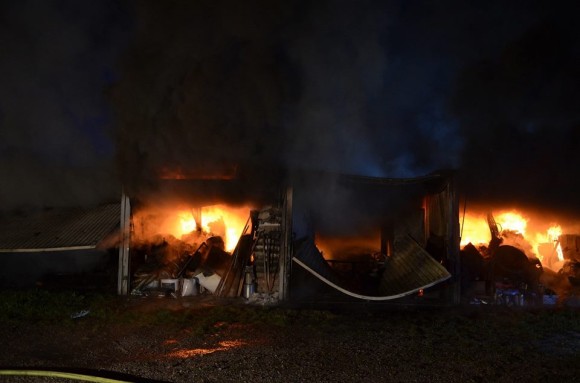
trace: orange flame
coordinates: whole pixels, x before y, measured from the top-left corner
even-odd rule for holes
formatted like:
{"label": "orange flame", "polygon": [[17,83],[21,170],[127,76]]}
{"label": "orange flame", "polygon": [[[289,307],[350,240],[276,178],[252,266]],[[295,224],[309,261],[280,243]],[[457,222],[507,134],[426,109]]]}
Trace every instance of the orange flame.
{"label": "orange flame", "polygon": [[179,218],[181,227],[180,228],[180,233],[179,237],[190,233],[196,229],[196,222],[191,212],[181,212],[179,213],[178,214]]}
{"label": "orange flame", "polygon": [[[512,210],[503,210],[493,214],[501,234],[506,235],[508,231],[524,238],[520,240],[512,238],[504,238],[504,242],[519,247],[530,257],[536,257],[543,262],[544,255],[548,255],[555,251],[560,262],[564,259],[561,246],[559,244],[558,239],[562,232],[562,228],[559,224],[553,223],[547,225],[541,221],[542,216],[538,214],[534,215],[536,221],[532,222],[531,216],[520,211]],[[461,247],[471,243],[477,246],[488,245],[491,238],[490,229],[487,222],[486,215],[483,211],[467,212],[463,220]]]}
{"label": "orange flame", "polygon": [[[159,236],[165,236],[170,235],[183,240],[185,236],[199,228],[191,208],[180,206],[173,208],[166,208],[160,207],[143,209],[134,214],[133,219],[135,230],[135,240],[146,240]],[[236,245],[247,221],[251,207],[247,206],[235,207],[224,205],[201,207],[201,229],[210,235],[220,236],[224,239],[226,250],[232,251]]]}
{"label": "orange flame", "polygon": [[525,235],[528,219],[524,218],[519,212],[515,211],[507,211],[499,214],[495,217],[496,221],[500,227],[500,231],[509,230],[518,234]]}
{"label": "orange flame", "polygon": [[226,246],[226,250],[231,251],[234,249],[240,237],[249,216],[250,207],[246,206],[237,208],[224,205],[217,205],[202,208],[201,215],[201,225],[204,231],[217,235],[223,236]]}
{"label": "orange flame", "polygon": [[[464,224],[462,231],[461,246],[465,246],[470,242],[475,245],[487,245],[491,239],[491,233],[486,218],[486,213],[466,213],[464,220]],[[508,230],[518,234],[525,235],[528,221],[522,214],[514,210],[507,211],[502,211],[497,214],[494,214],[496,222],[500,231]]]}
{"label": "orange flame", "polygon": [[562,248],[560,243],[558,243],[556,249],[557,254],[559,262],[560,261],[564,261],[564,256]]}

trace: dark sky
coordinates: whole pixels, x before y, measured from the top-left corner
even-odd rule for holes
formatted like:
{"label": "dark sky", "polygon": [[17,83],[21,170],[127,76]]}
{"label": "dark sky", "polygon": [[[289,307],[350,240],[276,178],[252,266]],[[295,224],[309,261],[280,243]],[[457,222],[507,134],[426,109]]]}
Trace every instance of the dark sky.
{"label": "dark sky", "polygon": [[121,183],[134,190],[151,186],[161,169],[204,172],[236,164],[249,168],[265,165],[392,177],[417,176],[442,168],[457,168],[463,193],[473,200],[555,204],[580,212],[578,169],[580,165],[580,40],[575,18],[579,13],[577,6],[535,1],[487,1],[474,6],[464,1],[275,1],[96,1],[90,2],[13,0],[0,4],[0,74],[3,84],[0,90],[0,207],[89,203],[119,196]]}

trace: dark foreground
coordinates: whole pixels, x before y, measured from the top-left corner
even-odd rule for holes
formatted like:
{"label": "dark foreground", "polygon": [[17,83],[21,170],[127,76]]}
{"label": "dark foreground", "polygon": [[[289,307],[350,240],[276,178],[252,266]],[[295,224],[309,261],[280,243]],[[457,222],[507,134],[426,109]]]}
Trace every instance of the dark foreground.
{"label": "dark foreground", "polygon": [[[68,371],[132,382],[395,382],[580,382],[580,311],[571,308],[515,309],[502,307],[474,306],[431,310],[363,311],[341,312],[255,307],[232,302],[218,302],[202,297],[187,299],[153,298],[129,300],[111,297],[11,293],[3,295],[0,317],[0,369]],[[60,378],[0,376],[0,382],[71,382]]]}

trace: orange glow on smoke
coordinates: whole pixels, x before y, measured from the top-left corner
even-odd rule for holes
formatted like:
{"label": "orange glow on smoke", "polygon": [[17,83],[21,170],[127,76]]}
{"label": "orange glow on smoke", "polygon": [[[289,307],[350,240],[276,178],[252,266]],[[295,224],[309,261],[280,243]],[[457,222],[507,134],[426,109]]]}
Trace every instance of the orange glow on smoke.
{"label": "orange glow on smoke", "polygon": [[372,254],[380,251],[380,233],[369,232],[362,235],[353,235],[349,236],[345,235],[338,237],[330,237],[317,234],[316,239],[316,245],[326,260],[344,260],[348,259],[352,260],[352,256],[355,254]]}

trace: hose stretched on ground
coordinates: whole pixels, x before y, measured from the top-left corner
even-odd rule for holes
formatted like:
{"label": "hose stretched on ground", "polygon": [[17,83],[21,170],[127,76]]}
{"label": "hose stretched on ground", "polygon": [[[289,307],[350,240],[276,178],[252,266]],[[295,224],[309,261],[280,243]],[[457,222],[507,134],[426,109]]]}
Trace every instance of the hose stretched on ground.
{"label": "hose stretched on ground", "polygon": [[65,372],[55,371],[29,370],[0,370],[0,376],[26,376],[49,377],[63,378],[77,380],[82,381],[86,381],[98,383],[136,383],[127,381],[88,375],[82,374]]}

